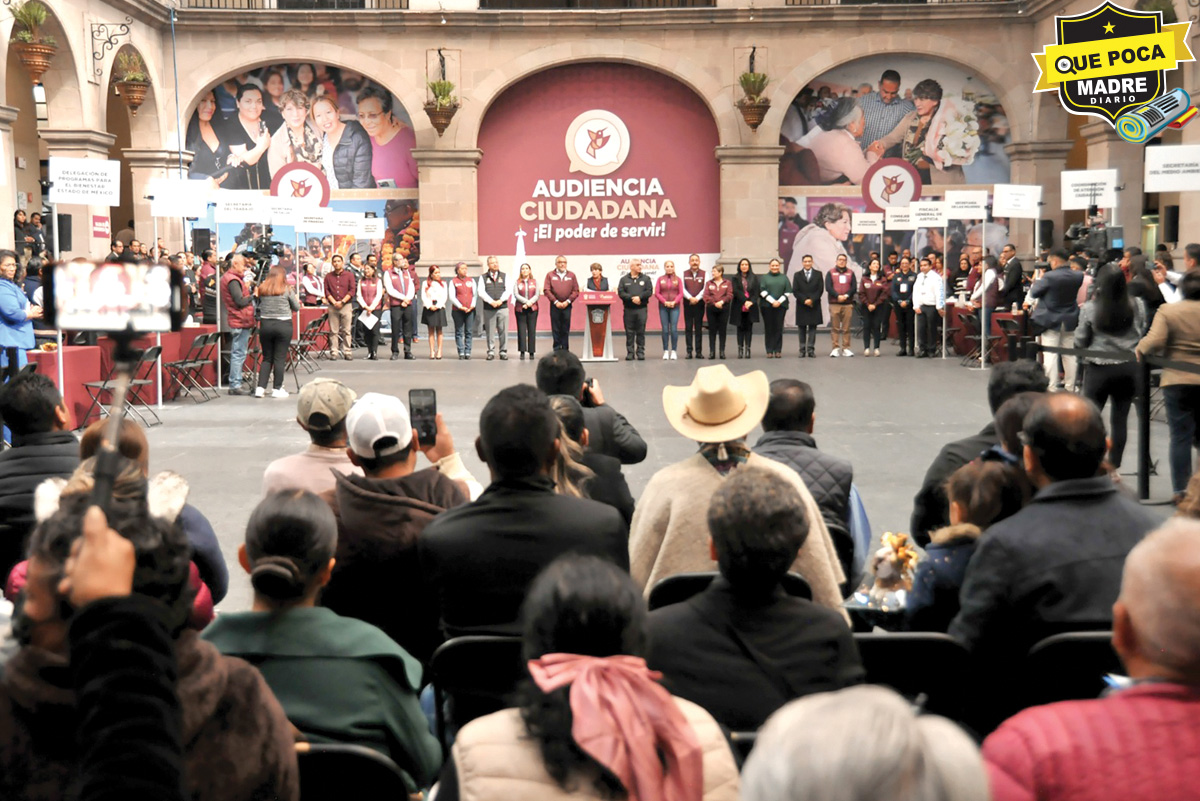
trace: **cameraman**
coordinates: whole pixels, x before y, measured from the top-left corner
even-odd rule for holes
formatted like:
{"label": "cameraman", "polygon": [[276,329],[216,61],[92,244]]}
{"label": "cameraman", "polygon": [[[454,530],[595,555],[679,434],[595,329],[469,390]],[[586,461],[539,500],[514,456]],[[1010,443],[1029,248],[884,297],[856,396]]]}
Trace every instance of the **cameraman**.
{"label": "cameraman", "polygon": [[617,458],[624,464],[635,464],[643,461],[647,454],[647,445],[633,426],[618,412],[606,404],[598,383],[593,379],[587,379],[580,359],[568,350],[556,350],[541,358],[536,369],[536,385],[545,395],[566,395],[578,399],[583,407],[585,425],[588,431],[588,450]]}

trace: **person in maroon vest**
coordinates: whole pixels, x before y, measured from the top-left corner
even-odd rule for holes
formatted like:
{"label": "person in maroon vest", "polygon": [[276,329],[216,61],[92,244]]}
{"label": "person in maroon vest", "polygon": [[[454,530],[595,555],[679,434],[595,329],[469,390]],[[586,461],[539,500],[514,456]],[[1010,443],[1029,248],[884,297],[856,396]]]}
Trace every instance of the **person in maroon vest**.
{"label": "person in maroon vest", "polygon": [[706,282],[706,276],[700,265],[700,256],[694,253],[689,257],[688,268],[682,275],[683,315],[685,323],[686,359],[693,359],[693,350],[698,358],[702,356],[703,350],[702,338],[703,334],[703,323],[705,310],[704,293]]}
{"label": "person in maroon vest", "polygon": [[468,266],[463,262],[458,262],[455,276],[451,281],[449,291],[455,330],[455,337],[459,360],[469,360],[471,356],[475,313],[477,302],[477,286],[475,280],[468,276]]}
{"label": "person in maroon vest", "polygon": [[331,331],[332,357],[336,358],[340,349],[346,360],[352,360],[352,341],[353,311],[352,303],[356,290],[356,281],[353,273],[344,269],[344,257],[335,253],[330,260],[334,271],[325,276],[325,288],[326,302],[329,308],[327,314]]}
{"label": "person in maroon vest", "polygon": [[249,341],[255,325],[255,314],[252,297],[245,283],[246,259],[242,254],[234,254],[231,260],[230,267],[220,279],[221,302],[231,339],[230,362],[228,380],[228,395],[250,395],[253,391],[242,387],[243,371]]}
{"label": "person in maroon vest", "polygon": [[539,295],[537,282],[533,277],[530,264],[521,264],[519,277],[514,287],[514,301],[520,357],[523,361],[527,356],[532,361],[535,356]]}
{"label": "person in maroon vest", "polygon": [[580,292],[578,281],[575,275],[567,269],[567,259],[560,255],[555,258],[555,270],[548,273],[545,279],[543,292],[551,303],[550,313],[554,350],[569,350],[569,339],[571,324],[571,313],[573,304]]}
{"label": "person in maroon vest", "polygon": [[357,293],[357,299],[362,311],[371,314],[377,318],[374,325],[368,327],[364,322],[365,341],[368,352],[368,360],[377,360],[377,352],[380,335],[382,309],[388,300],[374,265],[369,262],[363,268],[363,278],[358,282]]}

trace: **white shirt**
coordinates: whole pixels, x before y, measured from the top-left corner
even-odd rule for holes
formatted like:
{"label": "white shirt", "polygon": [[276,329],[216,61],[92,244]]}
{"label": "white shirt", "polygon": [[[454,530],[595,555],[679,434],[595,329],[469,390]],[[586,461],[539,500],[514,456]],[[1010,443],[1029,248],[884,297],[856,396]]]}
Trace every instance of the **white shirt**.
{"label": "white shirt", "polygon": [[422,284],[421,297],[423,305],[428,308],[444,308],[448,298],[448,290],[445,282],[433,282],[427,281]]}

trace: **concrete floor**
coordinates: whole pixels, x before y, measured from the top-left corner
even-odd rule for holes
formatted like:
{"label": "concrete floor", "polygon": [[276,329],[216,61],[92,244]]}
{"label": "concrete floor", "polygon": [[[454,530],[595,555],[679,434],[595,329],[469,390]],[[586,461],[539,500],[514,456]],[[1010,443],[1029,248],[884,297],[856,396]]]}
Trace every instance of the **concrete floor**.
{"label": "concrete floor", "polygon": [[[802,378],[813,386],[817,401],[815,437],[820,448],[850,460],[876,536],[883,531],[907,531],[913,497],[931,460],[944,443],[976,432],[989,421],[986,393],[987,373],[959,366],[958,359],[897,359],[895,345],[886,345],[880,358],[854,358],[830,359],[827,336],[821,336],[817,359],[797,360],[794,334],[786,337],[784,359],[770,361],[762,356],[761,337],[756,338],[756,359],[727,361],[735,375],[761,368],[771,378]],[[284,400],[229,397],[198,405],[186,400],[168,404],[162,414],[164,424],[149,431],[152,470],[179,471],[191,484],[190,501],[209,518],[217,532],[230,567],[232,586],[220,608],[233,611],[249,608],[251,588],[235,557],[245,524],[260,495],[262,469],[272,460],[307,447],[307,436],[295,422],[295,396]],[[425,340],[416,345],[417,361],[366,361],[362,350],[354,362],[322,362],[318,375],[338,378],[360,393],[371,391],[395,394],[406,400],[409,388],[432,388],[467,467],[486,485],[488,472],[473,451],[480,409],[497,390],[520,382],[533,383],[534,363],[518,360],[513,339],[509,361],[485,362],[481,340],[476,340],[473,361],[457,361],[452,340],[446,343],[442,362],[430,362]],[[646,362],[587,365],[588,373],[598,379],[607,401],[626,416],[650,444],[647,460],[624,470],[635,498],[655,471],[690,455],[697,446],[673,432],[661,411],[661,387],[690,384],[696,368],[711,362],[663,361],[658,335],[649,335]],[[1166,473],[1166,426],[1154,423],[1151,435],[1154,455]],[[1126,454],[1127,472],[1136,466],[1136,416],[1130,416],[1131,435]],[[1163,498],[1170,493],[1166,476],[1152,478],[1152,497]],[[583,342],[576,336],[571,347],[579,353]],[[538,341],[543,352],[550,350],[549,339]],[[731,333],[729,352],[737,352]],[[301,384],[310,378],[301,370]],[[289,374],[287,390],[295,386]]]}

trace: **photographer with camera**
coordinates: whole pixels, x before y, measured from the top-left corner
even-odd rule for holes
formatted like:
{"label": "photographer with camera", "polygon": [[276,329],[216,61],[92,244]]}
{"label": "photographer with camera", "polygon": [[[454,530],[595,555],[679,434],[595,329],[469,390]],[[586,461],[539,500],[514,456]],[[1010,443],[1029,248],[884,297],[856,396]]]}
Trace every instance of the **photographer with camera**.
{"label": "photographer with camera", "polygon": [[547,395],[566,395],[578,399],[583,409],[585,423],[588,433],[588,450],[617,458],[624,464],[635,464],[643,461],[647,454],[647,444],[634,427],[618,412],[606,404],[599,385],[594,378],[586,378],[582,362],[569,350],[555,350],[540,359],[536,371],[536,386]]}

